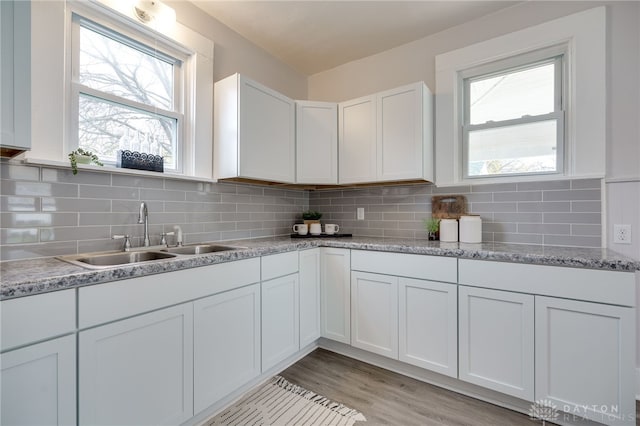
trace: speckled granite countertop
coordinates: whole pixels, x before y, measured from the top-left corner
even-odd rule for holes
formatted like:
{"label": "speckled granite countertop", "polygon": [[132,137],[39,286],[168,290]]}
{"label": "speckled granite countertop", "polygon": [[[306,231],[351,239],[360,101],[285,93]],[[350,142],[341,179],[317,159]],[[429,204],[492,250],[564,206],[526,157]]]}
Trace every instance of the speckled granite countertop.
{"label": "speckled granite countertop", "polygon": [[0,300],[71,288],[213,264],[318,246],[444,256],[463,258],[501,261],[633,272],[640,269],[640,263],[606,249],[593,249],[494,243],[471,244],[430,242],[425,240],[391,239],[366,237],[293,239],[289,237],[276,237],[250,240],[228,241],[220,242],[225,245],[232,245],[246,247],[238,250],[213,253],[194,256],[180,256],[171,259],[97,270],[91,270],[70,264],[52,257],[0,262]]}

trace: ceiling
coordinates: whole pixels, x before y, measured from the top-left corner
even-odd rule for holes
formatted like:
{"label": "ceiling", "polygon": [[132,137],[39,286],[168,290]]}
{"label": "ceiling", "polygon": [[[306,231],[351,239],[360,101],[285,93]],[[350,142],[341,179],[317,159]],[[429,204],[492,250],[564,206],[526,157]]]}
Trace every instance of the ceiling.
{"label": "ceiling", "polygon": [[338,1],[311,0],[301,1],[243,1],[191,0],[195,5],[224,24],[303,74],[310,75],[419,39],[446,29],[514,5],[519,1],[490,0],[452,1]]}

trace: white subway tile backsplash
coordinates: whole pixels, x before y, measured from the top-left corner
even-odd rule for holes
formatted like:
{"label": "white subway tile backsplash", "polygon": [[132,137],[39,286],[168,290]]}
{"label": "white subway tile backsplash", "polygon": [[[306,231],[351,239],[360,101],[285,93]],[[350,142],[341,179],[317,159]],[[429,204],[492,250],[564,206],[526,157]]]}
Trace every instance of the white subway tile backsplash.
{"label": "white subway tile backsplash", "polygon": [[[429,184],[363,188],[309,192],[309,208],[324,212],[323,220],[337,222],[341,227],[341,232],[349,232],[359,236],[399,236],[398,230],[405,236],[411,234],[412,238],[427,238],[426,232],[417,224],[431,215],[431,198],[433,194],[459,194],[467,196],[468,212],[482,215],[483,223],[483,240],[515,243],[538,244],[561,241],[571,245],[591,247],[600,247],[600,240],[591,238],[600,234],[601,226],[600,206],[601,202],[600,179],[584,179],[495,184],[437,188]],[[355,221],[355,207],[363,207],[365,211],[365,221]],[[351,199],[355,199],[355,205],[349,203]],[[566,239],[551,238],[560,236]]]}
{"label": "white subway tile backsplash", "polygon": [[45,196],[62,197],[78,197],[78,184],[66,184],[39,182],[24,181],[2,180],[0,190],[3,195],[30,196],[36,196],[41,197]]}
{"label": "white subway tile backsplash", "polygon": [[41,198],[36,197],[32,197],[12,196],[2,195],[0,198],[0,212],[34,212],[40,210],[41,202]]}
{"label": "white subway tile backsplash", "polygon": [[518,212],[571,212],[571,202],[520,202],[517,204],[518,208]]}
{"label": "white subway tile backsplash", "polygon": [[554,190],[571,189],[571,181],[567,180],[560,180],[558,181],[549,181],[527,182],[522,182],[517,184],[517,190],[520,191],[545,190]]}
{"label": "white subway tile backsplash", "polygon": [[580,224],[601,224],[601,213],[544,213],[544,223],[557,223]]}
{"label": "white subway tile backsplash", "polygon": [[[130,234],[135,245],[141,242],[142,226],[136,223],[140,201],[148,202],[151,238],[159,240],[161,232],[173,231],[173,225],[181,225],[186,243],[290,234],[293,224],[304,210],[313,209],[324,213],[322,221],[338,223],[342,232],[363,236],[417,238],[424,239],[423,219],[430,216],[432,194],[461,194],[467,196],[469,212],[482,214],[484,240],[539,244],[564,244],[594,247],[600,246],[601,220],[600,179],[592,179],[496,184],[438,188],[428,183],[406,185],[309,191],[233,183],[216,183],[174,179],[168,176],[128,176],[116,173],[83,171],[74,176],[68,169],[31,166],[1,161],[0,238],[2,259],[15,259],[121,248],[121,243],[110,239],[112,234]],[[365,221],[356,221],[356,207],[365,208]]]}
{"label": "white subway tile backsplash", "polygon": [[80,197],[83,198],[106,199],[115,200],[140,200],[140,191],[138,188],[118,187],[105,186],[87,185],[82,184],[80,187]]}
{"label": "white subway tile backsplash", "polygon": [[94,172],[85,170],[79,171],[77,175],[73,175],[70,169],[64,169],[42,168],[41,173],[42,177],[40,181],[45,182],[70,183],[73,184],[102,185],[111,186],[111,175],[107,173]]}
{"label": "white subway tile backsplash", "polygon": [[563,201],[586,200],[600,200],[601,196],[601,193],[599,189],[581,189],[577,190],[543,191],[543,201]]}
{"label": "white subway tile backsplash", "polygon": [[0,179],[13,180],[34,181],[38,181],[40,177],[40,172],[39,168],[35,167],[30,167],[7,164],[4,160],[0,164]]}
{"label": "white subway tile backsplash", "polygon": [[493,194],[493,202],[514,201],[542,201],[542,191],[525,191],[523,192],[497,192]]}

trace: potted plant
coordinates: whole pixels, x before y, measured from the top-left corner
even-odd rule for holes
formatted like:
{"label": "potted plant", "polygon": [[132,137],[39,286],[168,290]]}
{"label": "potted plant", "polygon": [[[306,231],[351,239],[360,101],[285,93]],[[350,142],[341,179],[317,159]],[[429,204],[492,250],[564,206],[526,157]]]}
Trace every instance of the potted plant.
{"label": "potted plant", "polygon": [[67,154],[70,161],[72,172],[75,176],[78,173],[77,164],[89,164],[93,163],[99,166],[103,166],[103,163],[99,161],[98,156],[87,150],[83,150],[81,147]]}
{"label": "potted plant", "polygon": [[319,219],[322,217],[322,213],[316,211],[310,210],[302,212],[302,217],[303,219],[305,224],[309,225],[312,223],[319,223]]}
{"label": "potted plant", "polygon": [[424,220],[424,226],[428,233],[428,239],[431,241],[437,241],[439,238],[439,228],[440,220],[436,218],[432,217]]}

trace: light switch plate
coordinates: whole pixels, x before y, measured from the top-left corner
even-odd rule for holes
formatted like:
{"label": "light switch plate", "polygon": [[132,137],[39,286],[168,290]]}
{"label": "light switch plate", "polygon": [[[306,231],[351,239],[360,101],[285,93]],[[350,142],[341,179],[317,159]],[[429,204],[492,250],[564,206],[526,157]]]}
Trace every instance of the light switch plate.
{"label": "light switch plate", "polygon": [[364,214],[364,208],[360,207],[358,207],[357,210],[357,220],[363,220],[365,219]]}

